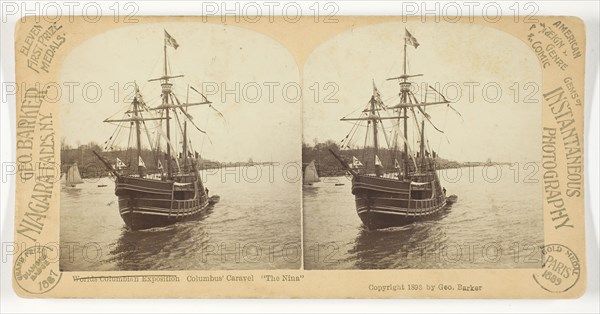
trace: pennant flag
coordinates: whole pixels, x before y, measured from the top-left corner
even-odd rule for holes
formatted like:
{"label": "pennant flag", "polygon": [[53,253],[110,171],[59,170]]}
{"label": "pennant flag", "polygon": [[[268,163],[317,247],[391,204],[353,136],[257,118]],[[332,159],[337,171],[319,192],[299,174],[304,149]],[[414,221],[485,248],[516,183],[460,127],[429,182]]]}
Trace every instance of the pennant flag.
{"label": "pennant flag", "polygon": [[141,157],[142,156],[139,156],[138,165],[138,166],[142,166],[142,167],[146,168],[145,164]]}
{"label": "pennant flag", "polygon": [[116,163],[116,169],[118,170],[122,170],[120,169],[126,168],[126,166],[117,156]]}
{"label": "pennant flag", "polygon": [[398,159],[395,159],[395,163],[394,168],[399,169],[400,169],[400,166],[397,160]]}
{"label": "pennant flag", "polygon": [[357,158],[353,156],[352,166],[353,168],[357,168],[363,166],[363,165]]}
{"label": "pennant flag", "polygon": [[164,42],[165,40],[165,45],[168,45],[176,49],[180,46],[179,45],[173,37],[165,30],[164,31],[164,36],[165,34]]}
{"label": "pennant flag", "polygon": [[405,43],[411,45],[415,48],[416,48],[420,45],[419,44],[416,38],[406,29],[405,30]]}
{"label": "pennant flag", "polygon": [[143,97],[140,91],[139,86],[138,86],[136,81],[134,81],[135,87],[134,86],[135,97],[142,106],[145,111],[148,111],[147,107],[145,105],[145,101],[144,103]]}
{"label": "pennant flag", "polygon": [[386,108],[381,98],[381,95],[375,84],[374,79],[373,82],[373,97],[377,103],[381,104],[382,106],[382,107]]}
{"label": "pennant flag", "polygon": [[159,159],[158,163],[158,167],[156,167],[160,170],[163,170],[163,167],[161,162]]}
{"label": "pennant flag", "polygon": [[378,166],[382,167],[382,164],[378,156],[376,154],[375,157],[375,165]]}

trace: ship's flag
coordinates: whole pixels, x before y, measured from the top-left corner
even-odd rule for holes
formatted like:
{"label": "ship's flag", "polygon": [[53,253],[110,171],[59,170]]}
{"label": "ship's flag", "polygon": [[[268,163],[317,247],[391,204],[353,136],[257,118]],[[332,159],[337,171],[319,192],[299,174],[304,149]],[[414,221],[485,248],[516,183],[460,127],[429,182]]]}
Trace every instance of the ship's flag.
{"label": "ship's flag", "polygon": [[376,154],[375,157],[375,165],[381,167],[382,167],[382,164],[378,156]]}
{"label": "ship's flag", "polygon": [[398,159],[395,159],[395,163],[394,168],[399,169],[400,169],[400,166],[397,160]]}
{"label": "ship's flag", "polygon": [[126,166],[117,156],[116,163],[116,169],[119,170],[120,170],[126,167]]}
{"label": "ship's flag", "polygon": [[420,45],[419,44],[416,38],[406,29],[405,30],[405,43],[411,45],[416,48]]}
{"label": "ship's flag", "polygon": [[165,41],[165,45],[168,45],[176,49],[180,46],[179,45],[173,37],[165,30],[164,29],[164,33],[165,37],[164,39]]}
{"label": "ship's flag", "polygon": [[383,103],[381,99],[381,95],[375,84],[374,80],[373,79],[373,96],[376,101],[381,104],[383,104]]}
{"label": "ship's flag", "polygon": [[353,168],[357,168],[363,166],[363,164],[354,156],[353,155],[352,166]]}
{"label": "ship's flag", "polygon": [[139,166],[146,168],[145,164],[142,158],[140,157],[142,156],[139,156],[138,165]]}
{"label": "ship's flag", "polygon": [[160,170],[163,170],[163,167],[161,162],[159,159],[158,164],[157,168]]}

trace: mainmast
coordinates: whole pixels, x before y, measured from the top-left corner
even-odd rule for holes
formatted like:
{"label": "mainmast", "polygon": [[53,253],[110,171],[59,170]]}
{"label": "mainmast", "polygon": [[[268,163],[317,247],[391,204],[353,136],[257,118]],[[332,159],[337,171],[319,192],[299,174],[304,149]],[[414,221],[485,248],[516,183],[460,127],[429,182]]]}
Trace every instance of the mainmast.
{"label": "mainmast", "polygon": [[165,107],[166,115],[166,135],[168,144],[167,147],[167,158],[166,162],[167,172],[167,177],[172,179],[172,168],[171,163],[172,149],[170,133],[170,110],[168,107],[168,99],[171,92],[172,86],[169,82],[167,68],[167,53],[166,40],[164,43],[164,80],[161,84],[163,98],[162,103]]}
{"label": "mainmast", "polygon": [[390,78],[387,80],[399,80],[400,90],[399,97],[400,95],[400,104],[389,109],[398,109],[398,120],[403,119],[403,133],[404,141],[402,156],[402,170],[404,178],[408,174],[409,168],[409,156],[408,145],[406,141],[408,137],[408,107],[412,105],[409,104],[411,101],[409,96],[411,92],[410,91],[411,84],[408,80],[408,78],[422,75],[423,74],[409,75],[407,73],[407,45],[409,44],[414,47],[417,48],[419,44],[415,38],[405,29],[405,34],[403,50],[403,74],[398,77]]}
{"label": "mainmast", "polygon": [[[375,163],[377,163],[378,149],[379,149],[378,144],[378,127],[377,125],[379,117],[376,114],[376,107],[375,109],[376,103],[375,96],[372,96],[370,102],[370,107],[371,121],[373,125],[373,129],[374,149],[374,153]],[[375,172],[377,177],[381,176],[381,167],[376,164],[375,165]]]}
{"label": "mainmast", "polygon": [[425,134],[424,136],[425,128],[425,120],[421,121],[422,126],[421,127],[420,153],[421,159],[421,171],[425,171],[426,170],[425,167],[426,163],[425,158]]}
{"label": "mainmast", "polygon": [[137,157],[136,161],[138,165],[138,173],[140,178],[144,177],[143,176],[143,167],[141,163],[140,164],[141,154],[141,135],[140,122],[141,118],[139,115],[139,103],[137,99],[137,95],[136,95],[133,100],[133,108],[135,120],[134,121],[136,128],[136,137],[137,153]]}
{"label": "mainmast", "polygon": [[[187,164],[188,152],[187,144],[188,146],[187,131],[187,121],[188,120],[184,119],[183,136],[183,154],[184,168]],[[189,103],[189,91],[190,87],[188,83],[186,98],[186,103]],[[184,109],[185,114],[187,114],[187,108]]]}
{"label": "mainmast", "polygon": [[161,81],[162,97],[162,105],[153,109],[160,109],[165,111],[166,125],[167,151],[166,161],[167,175],[168,178],[172,178],[173,170],[172,162],[171,161],[173,153],[173,148],[171,142],[170,117],[170,108],[176,108],[176,106],[169,104],[169,99],[171,96],[173,84],[169,82],[169,79],[183,77],[183,75],[169,76],[168,71],[167,44],[175,49],[179,46],[173,37],[170,36],[165,29],[164,34],[163,50],[164,56],[164,65],[163,76],[159,78],[149,80],[149,82],[159,80]]}
{"label": "mainmast", "polygon": [[[408,80],[407,71],[407,53],[406,55],[407,46],[406,39],[404,40],[403,55],[403,74],[401,78],[402,80],[400,83],[400,92],[401,102],[405,104],[408,102],[408,94],[410,90],[410,83],[406,81]],[[408,173],[407,164],[408,166],[408,147],[406,141],[404,141],[402,157],[402,172],[405,177]],[[407,138],[408,131],[407,122],[408,121],[407,108],[406,107],[399,109],[399,119],[403,117],[403,135],[406,140]]]}

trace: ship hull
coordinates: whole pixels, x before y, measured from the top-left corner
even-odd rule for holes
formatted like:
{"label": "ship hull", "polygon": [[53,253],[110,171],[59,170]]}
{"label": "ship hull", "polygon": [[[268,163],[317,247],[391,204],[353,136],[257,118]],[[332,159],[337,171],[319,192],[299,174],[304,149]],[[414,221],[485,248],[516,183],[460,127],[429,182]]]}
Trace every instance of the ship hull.
{"label": "ship hull", "polygon": [[369,229],[379,229],[404,226],[419,221],[431,219],[437,216],[447,208],[447,202],[436,176],[434,174],[430,176],[432,181],[421,183],[422,185],[414,186],[410,181],[403,181],[395,179],[361,175],[355,176],[352,183],[352,192],[355,196],[356,210],[363,224]]}
{"label": "ship hull", "polygon": [[132,177],[121,177],[116,180],[115,193],[118,198],[120,215],[129,229],[138,230],[165,226],[180,222],[198,219],[211,207],[212,203],[206,194],[200,181],[190,182],[186,187],[182,187],[171,181],[165,181]]}

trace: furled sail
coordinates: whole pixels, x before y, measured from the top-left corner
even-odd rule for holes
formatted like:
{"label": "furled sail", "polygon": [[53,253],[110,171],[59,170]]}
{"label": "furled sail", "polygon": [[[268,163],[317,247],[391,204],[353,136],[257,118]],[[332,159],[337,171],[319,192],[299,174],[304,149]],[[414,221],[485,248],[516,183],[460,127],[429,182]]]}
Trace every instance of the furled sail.
{"label": "furled sail", "polygon": [[304,171],[304,178],[303,180],[304,184],[308,184],[316,182],[320,182],[320,181],[314,161],[311,161]]}

